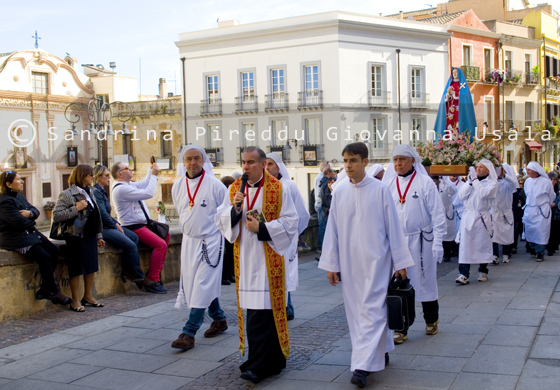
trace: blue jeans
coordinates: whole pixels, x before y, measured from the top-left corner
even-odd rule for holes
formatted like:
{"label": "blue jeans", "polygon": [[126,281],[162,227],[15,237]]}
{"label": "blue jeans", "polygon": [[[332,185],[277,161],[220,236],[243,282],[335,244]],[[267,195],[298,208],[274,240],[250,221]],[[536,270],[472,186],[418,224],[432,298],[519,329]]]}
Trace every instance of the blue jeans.
{"label": "blue jeans", "polygon": [[[459,264],[459,273],[463,275],[468,278],[469,278],[470,274],[470,270],[471,264]],[[483,263],[485,264],[479,264],[478,271],[479,272],[488,274],[488,264]]]}
{"label": "blue jeans", "polygon": [[291,301],[291,294],[292,293],[288,292],[287,310],[287,316],[294,316],[294,308]]}
{"label": "blue jeans", "polygon": [[318,244],[317,246],[318,250],[321,250],[326,227],[326,217],[322,210],[323,209],[319,206],[315,206],[315,209],[317,213],[318,223]]}
{"label": "blue jeans", "polygon": [[530,247],[533,249],[536,254],[543,253],[544,253],[546,246],[544,245],[537,244],[533,243],[529,243]]}
{"label": "blue jeans", "polygon": [[[189,318],[185,325],[183,329],[183,333],[187,334],[195,338],[196,333],[201,326],[203,322],[204,318],[205,308],[192,308],[190,312]],[[225,315],[223,311],[220,306],[218,298],[215,298],[211,303],[208,309],[209,316],[215,321],[221,321],[226,319]]]}
{"label": "blue jeans", "polygon": [[124,275],[125,274],[132,277],[143,278],[144,274],[140,266],[139,261],[138,244],[139,240],[137,235],[129,229],[123,227],[124,234],[116,229],[103,229],[102,234],[104,241],[114,246],[123,250],[122,266]]}

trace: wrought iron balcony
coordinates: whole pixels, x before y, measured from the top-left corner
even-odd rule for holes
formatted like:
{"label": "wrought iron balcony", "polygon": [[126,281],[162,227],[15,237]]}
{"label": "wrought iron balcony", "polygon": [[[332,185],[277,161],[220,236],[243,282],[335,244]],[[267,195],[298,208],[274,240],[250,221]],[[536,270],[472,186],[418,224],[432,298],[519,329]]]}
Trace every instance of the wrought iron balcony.
{"label": "wrought iron balcony", "polygon": [[235,98],[236,106],[236,113],[243,113],[258,112],[258,96],[242,96]]}
{"label": "wrought iron balcony", "polygon": [[409,105],[410,109],[424,110],[429,108],[429,94],[423,92],[419,92],[415,91],[417,92],[410,92],[409,95]]}
{"label": "wrought iron balcony", "polygon": [[221,115],[222,113],[222,99],[203,99],[205,100],[201,100],[201,115]]}
{"label": "wrought iron balcony", "polygon": [[308,90],[310,91],[298,92],[298,109],[317,108],[323,108],[323,91],[319,90]]}
{"label": "wrought iron balcony", "polygon": [[369,102],[369,108],[387,108],[391,106],[391,98],[390,91],[386,91],[370,90],[368,98]]}
{"label": "wrought iron balcony", "polygon": [[461,68],[467,81],[476,82],[480,81],[480,67],[475,66],[463,65]]}
{"label": "wrought iron balcony", "polygon": [[277,94],[265,95],[265,103],[266,101],[265,109],[268,111],[284,111],[289,109],[289,97],[288,93],[281,93]]}

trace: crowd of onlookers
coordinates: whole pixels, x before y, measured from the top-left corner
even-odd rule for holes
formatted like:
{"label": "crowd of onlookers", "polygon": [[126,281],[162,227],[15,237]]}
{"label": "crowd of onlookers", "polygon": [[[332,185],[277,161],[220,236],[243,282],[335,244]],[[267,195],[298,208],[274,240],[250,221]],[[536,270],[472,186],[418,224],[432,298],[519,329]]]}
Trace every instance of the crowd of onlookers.
{"label": "crowd of onlookers", "polygon": [[[68,269],[71,297],[64,296],[54,274],[61,250],[36,228],[36,220],[41,213],[22,196],[24,182],[15,170],[6,170],[0,174],[0,249],[14,250],[38,264],[41,277],[41,285],[35,294],[36,299],[49,299],[53,304],[68,305],[74,312],[84,312],[88,306],[98,308],[105,306],[93,296],[94,275],[98,270],[98,248],[105,246],[106,242],[123,250],[121,280],[134,282],[143,291],[160,294],[168,293],[159,279],[168,249],[170,234],[162,238],[148,228],[149,215],[144,201],[154,196],[159,170],[156,163],[152,165],[143,181],[133,182],[131,169],[126,164],[116,163],[109,169],[101,164],[94,167],[87,164],[80,164],[74,168],[68,180],[68,188],[60,193],[52,214],[51,238],[59,238],[61,233],[66,244],[65,257]],[[152,249],[149,269],[145,274],[140,265],[138,247],[140,241]],[[114,180],[111,191],[116,214],[116,219],[111,214],[112,208],[108,193],[111,175]],[[83,279],[83,292],[80,292],[80,279]]]}

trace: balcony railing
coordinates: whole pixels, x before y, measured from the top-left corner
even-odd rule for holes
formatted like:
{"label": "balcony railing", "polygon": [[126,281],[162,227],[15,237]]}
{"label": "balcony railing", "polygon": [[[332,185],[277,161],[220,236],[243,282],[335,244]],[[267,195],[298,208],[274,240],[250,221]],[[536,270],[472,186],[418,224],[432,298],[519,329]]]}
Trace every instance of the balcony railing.
{"label": "balcony railing", "polygon": [[460,67],[467,81],[476,82],[480,81],[480,68],[481,67],[464,65]]}
{"label": "balcony railing", "polygon": [[560,90],[560,82],[555,80],[551,78],[546,78],[546,86],[547,90]]}
{"label": "balcony railing", "polygon": [[236,105],[236,113],[258,112],[258,97],[256,96],[244,96],[240,97],[236,97],[235,99]]}
{"label": "balcony railing", "polygon": [[377,144],[375,143],[370,143],[369,142],[368,147],[370,150],[370,158],[375,159],[386,159],[390,157],[390,155],[388,147],[388,142],[378,142]]}
{"label": "balcony railing", "polygon": [[382,91],[370,90],[369,97],[369,108],[386,108],[391,106],[390,91]]}
{"label": "balcony railing", "polygon": [[283,93],[280,94],[265,95],[266,107],[265,105],[267,111],[283,111],[289,109],[289,97],[288,93]]}
{"label": "balcony railing", "polygon": [[409,95],[409,105],[410,109],[420,109],[424,110],[429,108],[429,94],[422,92],[410,92]]}
{"label": "balcony railing", "polygon": [[315,108],[323,108],[323,91],[319,90],[309,90],[311,91],[298,92],[298,109]]}
{"label": "balcony railing", "polygon": [[222,99],[203,99],[205,100],[201,100],[201,115],[221,115],[222,113]]}
{"label": "balcony railing", "polygon": [[508,69],[506,69],[505,72],[504,77],[505,75],[504,83],[506,86],[509,85],[516,86],[522,83],[524,72],[520,70]]}

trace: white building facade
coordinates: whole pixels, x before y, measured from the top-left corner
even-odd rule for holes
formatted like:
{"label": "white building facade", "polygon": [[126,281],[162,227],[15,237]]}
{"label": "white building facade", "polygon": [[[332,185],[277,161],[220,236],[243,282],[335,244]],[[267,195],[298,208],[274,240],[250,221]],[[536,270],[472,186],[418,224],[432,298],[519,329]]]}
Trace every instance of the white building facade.
{"label": "white building facade", "polygon": [[184,59],[187,109],[187,127],[186,142],[202,145],[215,158],[217,174],[223,176],[240,170],[240,153],[245,146],[258,146],[267,152],[274,151],[282,154],[291,175],[305,197],[311,190],[319,161],[328,160],[335,168],[342,166],[341,151],[346,144],[362,139],[369,145],[371,162],[388,163],[393,144],[402,143],[417,144],[431,135],[441,97],[449,74],[447,42],[450,36],[445,27],[337,11],[245,25],[231,25],[211,30],[180,34],[177,45]]}
{"label": "white building facade", "polygon": [[[56,201],[65,184],[74,166],[80,163],[89,163],[93,142],[86,139],[82,141],[81,137],[67,138],[72,125],[65,118],[65,109],[69,104],[77,102],[86,103],[95,95],[89,77],[78,71],[79,67],[75,59],[69,56],[63,59],[39,49],[12,52],[0,55],[0,170],[16,169],[25,182],[23,193],[27,198],[42,214],[40,218],[44,219],[46,214],[42,206],[48,201]],[[75,127],[80,130],[86,128],[88,124],[79,119]],[[87,118],[87,112],[80,112],[81,116]]]}

